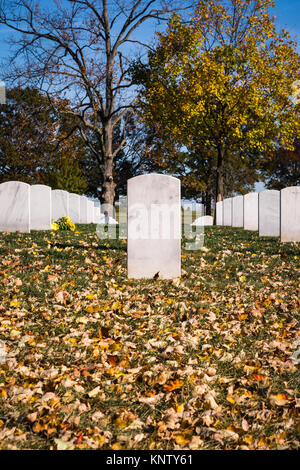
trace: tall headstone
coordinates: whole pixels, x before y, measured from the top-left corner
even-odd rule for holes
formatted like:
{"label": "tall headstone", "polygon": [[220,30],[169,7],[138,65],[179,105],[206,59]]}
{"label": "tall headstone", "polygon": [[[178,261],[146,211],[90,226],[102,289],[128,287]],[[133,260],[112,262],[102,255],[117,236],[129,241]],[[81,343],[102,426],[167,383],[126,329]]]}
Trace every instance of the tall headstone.
{"label": "tall headstone", "polygon": [[94,223],[97,224],[101,223],[101,210],[100,206],[95,206],[94,204]]}
{"label": "tall headstone", "polygon": [[237,196],[232,198],[232,226],[235,227],[243,227],[244,223],[244,200],[243,196]]}
{"label": "tall headstone", "polygon": [[258,193],[254,192],[250,193],[249,193],[244,196],[244,229],[247,230],[257,231],[258,229]]}
{"label": "tall headstone", "polygon": [[80,224],[87,224],[89,223],[88,218],[88,198],[85,196],[80,196]]}
{"label": "tall headstone", "polygon": [[216,225],[222,226],[223,224],[223,201],[220,201],[216,203]]}
{"label": "tall headstone", "polygon": [[30,226],[32,230],[51,230],[51,216],[52,212],[51,205],[51,189],[49,186],[41,185],[32,185],[30,189]]}
{"label": "tall headstone", "polygon": [[223,225],[226,226],[232,226],[232,198],[228,198],[223,200]]}
{"label": "tall headstone", "polygon": [[30,185],[22,182],[11,181],[0,184],[0,231],[17,232],[30,233]]}
{"label": "tall headstone", "polygon": [[88,218],[88,223],[94,223],[94,205],[93,201],[88,200],[87,206]]}
{"label": "tall headstone", "polygon": [[127,181],[128,230],[127,243],[127,265],[129,278],[149,278],[159,277],[163,279],[171,279],[180,276],[181,268],[181,207],[180,180],[170,176],[159,174],[148,174],[135,177]]}
{"label": "tall headstone", "polygon": [[69,193],[69,216],[73,223],[78,224],[80,223],[80,200],[81,196],[77,194],[73,193]]}
{"label": "tall headstone", "polygon": [[280,237],[280,191],[274,190],[266,190],[259,193],[258,200],[259,204],[259,236],[269,236]]}
{"label": "tall headstone", "polygon": [[280,233],[282,242],[300,242],[300,186],[296,186],[290,187],[281,190],[281,226]]}
{"label": "tall headstone", "polygon": [[53,190],[51,196],[52,194],[52,221],[55,222],[61,217],[68,217],[69,215],[69,194],[67,191],[61,190]]}

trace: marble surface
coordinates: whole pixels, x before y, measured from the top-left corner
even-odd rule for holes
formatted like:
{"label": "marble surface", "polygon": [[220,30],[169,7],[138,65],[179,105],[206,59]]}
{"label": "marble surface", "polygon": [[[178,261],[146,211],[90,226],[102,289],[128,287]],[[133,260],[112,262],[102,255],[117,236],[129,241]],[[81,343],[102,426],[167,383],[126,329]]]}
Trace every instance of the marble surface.
{"label": "marble surface", "polygon": [[88,218],[88,198],[85,196],[80,196],[80,224],[87,224],[89,223]]}
{"label": "marble surface", "polygon": [[269,236],[280,237],[280,191],[274,190],[266,190],[259,193],[258,199],[259,211],[259,236]]}
{"label": "marble surface", "polygon": [[22,182],[11,181],[0,184],[0,231],[30,233],[30,185]]}
{"label": "marble surface", "polygon": [[195,226],[212,226],[213,224],[213,217],[211,216],[202,216],[198,218],[190,225]]}
{"label": "marble surface", "polygon": [[232,198],[232,226],[235,227],[243,227],[244,225],[244,199],[242,195],[238,196],[236,196]]}
{"label": "marble surface", "polygon": [[61,190],[53,190],[51,194],[52,198],[52,221],[55,222],[61,217],[68,217],[69,215],[69,194],[67,191]]}
{"label": "marble surface", "polygon": [[73,193],[69,193],[69,216],[73,223],[78,224],[80,223],[80,200],[81,196],[77,194]]}
{"label": "marble surface", "polygon": [[93,215],[94,223],[96,224],[101,223],[101,210],[99,206],[95,206],[94,204]]}
{"label": "marble surface", "polygon": [[162,279],[172,279],[180,276],[181,272],[181,203],[180,180],[170,176],[159,174],[148,174],[135,177],[127,181],[128,222],[127,257],[128,277],[137,279],[158,277]]}
{"label": "marble surface", "polygon": [[254,192],[250,193],[249,193],[244,196],[244,229],[247,230],[258,231],[258,193]]}
{"label": "marble surface", "polygon": [[87,207],[88,219],[88,223],[94,223],[94,205],[93,201],[88,200]]}
{"label": "marble surface", "polygon": [[31,230],[50,230],[51,228],[52,199],[51,196],[51,187],[44,185],[31,185],[30,192],[30,224]]}
{"label": "marble surface", "polygon": [[216,225],[222,226],[223,224],[223,201],[220,201],[216,203]]}
{"label": "marble surface", "polygon": [[289,187],[281,190],[281,225],[280,232],[281,242],[300,242],[300,186],[295,186],[293,187]]}
{"label": "marble surface", "polygon": [[226,226],[232,226],[232,198],[227,198],[223,200],[223,225]]}

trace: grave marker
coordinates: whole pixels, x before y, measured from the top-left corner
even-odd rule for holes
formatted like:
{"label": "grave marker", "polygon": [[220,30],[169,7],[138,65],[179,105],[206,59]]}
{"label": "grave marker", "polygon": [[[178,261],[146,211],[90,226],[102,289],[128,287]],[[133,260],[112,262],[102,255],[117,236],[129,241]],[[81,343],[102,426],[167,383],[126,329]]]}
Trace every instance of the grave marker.
{"label": "grave marker", "polygon": [[237,196],[232,198],[232,226],[235,227],[243,227],[244,223],[244,200],[243,196]]}
{"label": "grave marker", "polygon": [[280,237],[280,191],[274,190],[266,190],[259,193],[258,199],[259,203],[259,236],[269,236]]}
{"label": "grave marker", "polygon": [[52,204],[51,199],[51,187],[44,185],[32,185],[30,189],[30,228],[33,230],[51,230],[51,215],[52,211],[51,208]]}
{"label": "grave marker", "polygon": [[69,194],[67,191],[61,190],[53,190],[51,194],[52,198],[52,221],[55,222],[61,217],[69,217]]}
{"label": "grave marker", "polygon": [[281,242],[300,242],[300,186],[295,186],[293,187],[289,187],[281,190]]}
{"label": "grave marker", "polygon": [[163,279],[170,279],[180,276],[181,264],[181,213],[180,180],[170,176],[159,174],[148,174],[135,177],[128,180],[127,185],[128,222],[127,255],[128,278],[150,278],[159,277]]}
{"label": "grave marker", "polygon": [[232,226],[232,198],[228,198],[223,200],[223,225],[226,226]]}
{"label": "grave marker", "polygon": [[15,232],[17,231],[25,233],[30,233],[30,185],[26,183],[14,181],[11,181],[0,184],[0,231]]}
{"label": "grave marker", "polygon": [[249,193],[244,196],[244,229],[247,230],[257,231],[258,229],[258,193],[254,192],[250,193]]}

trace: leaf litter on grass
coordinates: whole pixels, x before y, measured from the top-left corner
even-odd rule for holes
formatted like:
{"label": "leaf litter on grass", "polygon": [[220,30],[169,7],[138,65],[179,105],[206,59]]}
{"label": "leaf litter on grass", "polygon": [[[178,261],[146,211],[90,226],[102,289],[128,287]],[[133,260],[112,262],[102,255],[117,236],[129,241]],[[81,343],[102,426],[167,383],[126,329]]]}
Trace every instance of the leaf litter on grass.
{"label": "leaf litter on grass", "polygon": [[182,251],[182,278],[168,281],[127,279],[125,242],[117,240],[98,240],[93,226],[81,227],[76,233],[46,232],[0,235],[0,323],[0,341],[5,354],[0,362],[0,448],[5,449],[222,449],[299,449],[299,377],[299,366],[292,359],[299,346],[299,244],[280,244],[276,238],[261,239],[254,233],[232,228],[210,227],[205,229],[206,251]]}

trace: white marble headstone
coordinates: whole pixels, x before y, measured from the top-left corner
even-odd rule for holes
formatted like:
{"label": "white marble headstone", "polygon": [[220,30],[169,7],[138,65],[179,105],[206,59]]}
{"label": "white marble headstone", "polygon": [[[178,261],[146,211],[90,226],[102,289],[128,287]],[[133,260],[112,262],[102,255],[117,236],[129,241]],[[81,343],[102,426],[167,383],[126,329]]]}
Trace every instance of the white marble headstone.
{"label": "white marble headstone", "polygon": [[226,226],[232,226],[232,198],[227,198],[223,200],[223,225]]}
{"label": "white marble headstone", "polygon": [[258,229],[258,193],[254,192],[250,193],[249,193],[244,196],[244,229],[247,230],[257,231]]}
{"label": "white marble headstone", "polygon": [[51,230],[51,216],[52,212],[51,205],[51,187],[44,185],[32,185],[30,189],[30,226],[32,230]]}
{"label": "white marble headstone", "polygon": [[216,203],[216,225],[222,226],[223,224],[223,201],[220,201]]}
{"label": "white marble headstone", "polygon": [[244,200],[243,196],[237,196],[232,198],[232,226],[235,227],[243,227],[244,223]]}
{"label": "white marble headstone", "polygon": [[88,219],[88,223],[94,223],[94,205],[93,201],[88,200],[87,207]]}
{"label": "white marble headstone", "polygon": [[212,226],[213,224],[213,217],[211,216],[202,216],[198,218],[190,225],[195,226]]}
{"label": "white marble headstone", "polygon": [[0,184],[0,231],[16,232],[17,231],[26,233],[30,233],[30,185],[22,182],[11,181]]}
{"label": "white marble headstone", "polygon": [[127,265],[129,278],[152,278],[156,275],[163,279],[172,279],[180,276],[181,272],[181,207],[180,180],[170,176],[159,174],[148,174],[135,177],[127,181],[128,232],[127,243]]}
{"label": "white marble headstone", "polygon": [[69,193],[69,216],[72,222],[76,224],[80,224],[80,200],[81,196],[77,194],[73,193]]}
{"label": "white marble headstone", "polygon": [[259,236],[269,236],[280,237],[280,191],[274,190],[266,190],[259,193],[258,199],[259,203]]}
{"label": "white marble headstone", "polygon": [[294,187],[289,187],[281,190],[281,242],[300,242],[300,186],[296,186]]}
{"label": "white marble headstone", "polygon": [[95,206],[94,204],[94,223],[96,224],[100,224],[101,222],[101,210],[100,206]]}
{"label": "white marble headstone", "polygon": [[88,198],[85,196],[80,196],[80,224],[88,224]]}
{"label": "white marble headstone", "polygon": [[52,197],[52,221],[55,222],[61,217],[69,217],[69,194],[67,191],[61,190],[53,190],[51,195]]}

